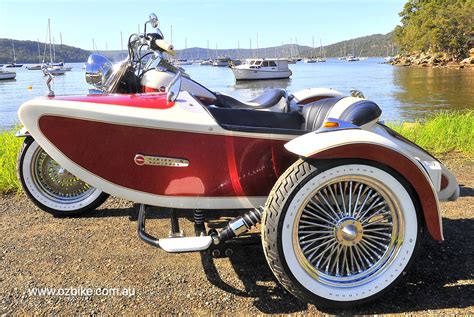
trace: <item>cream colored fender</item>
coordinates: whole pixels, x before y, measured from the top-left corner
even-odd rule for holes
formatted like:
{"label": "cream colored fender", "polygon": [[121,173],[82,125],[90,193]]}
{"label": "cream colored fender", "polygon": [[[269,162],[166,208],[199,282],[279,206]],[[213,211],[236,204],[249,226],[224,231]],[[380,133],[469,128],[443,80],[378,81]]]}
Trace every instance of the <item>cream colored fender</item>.
{"label": "cream colored fender", "polygon": [[322,99],[327,98],[338,97],[342,97],[346,95],[336,90],[329,88],[308,88],[292,93],[293,99],[292,101],[298,104],[305,104]]}
{"label": "cream colored fender", "polygon": [[342,130],[336,130],[321,132],[310,132],[289,142],[285,146],[287,150],[300,156],[313,159],[356,159],[369,160],[384,165],[400,174],[414,189],[417,193],[428,230],[434,238],[439,241],[443,240],[442,224],[437,195],[441,186],[441,177],[443,169],[439,162],[428,156],[422,158],[416,157],[398,144],[399,140],[391,139],[373,132],[355,128]]}

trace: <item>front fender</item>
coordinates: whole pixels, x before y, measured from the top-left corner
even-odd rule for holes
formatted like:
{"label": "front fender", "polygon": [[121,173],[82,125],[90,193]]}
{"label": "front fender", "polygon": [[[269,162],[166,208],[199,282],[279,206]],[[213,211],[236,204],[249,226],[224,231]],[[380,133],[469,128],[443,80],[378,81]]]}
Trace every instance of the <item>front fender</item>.
{"label": "front fender", "polygon": [[369,160],[377,162],[389,167],[397,172],[409,182],[416,192],[420,202],[426,226],[431,235],[435,240],[444,241],[442,223],[437,194],[426,168],[421,162],[404,151],[394,142],[384,137],[369,131],[357,129],[348,129],[319,133],[308,133],[289,142],[285,145],[286,149],[302,157],[318,159],[342,159],[352,158]]}

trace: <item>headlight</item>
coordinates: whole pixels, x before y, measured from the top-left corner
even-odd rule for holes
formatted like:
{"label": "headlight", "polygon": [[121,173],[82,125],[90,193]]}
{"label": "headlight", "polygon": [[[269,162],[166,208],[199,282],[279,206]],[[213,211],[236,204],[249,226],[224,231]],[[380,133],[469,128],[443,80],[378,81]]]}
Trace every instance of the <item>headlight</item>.
{"label": "headlight", "polygon": [[103,89],[104,85],[107,81],[108,77],[112,74],[113,70],[112,63],[105,57],[101,55],[95,54],[91,54],[88,59],[86,66],[86,75],[85,73],[87,83],[92,85],[98,89]]}

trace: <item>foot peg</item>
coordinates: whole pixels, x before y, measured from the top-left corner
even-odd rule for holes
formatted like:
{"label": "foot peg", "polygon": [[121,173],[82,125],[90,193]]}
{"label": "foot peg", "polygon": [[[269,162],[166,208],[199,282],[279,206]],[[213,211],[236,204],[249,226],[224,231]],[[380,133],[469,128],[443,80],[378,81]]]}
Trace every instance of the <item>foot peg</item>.
{"label": "foot peg", "polygon": [[[175,253],[203,251],[209,249],[211,245],[216,247],[248,231],[252,227],[261,221],[263,211],[262,207],[256,208],[243,215],[231,220],[225,228],[219,232],[215,232],[209,235],[202,235],[194,237],[184,237],[177,235],[167,238],[159,239],[147,233],[145,229],[146,215],[146,205],[140,203],[139,207],[138,226],[138,235],[142,240],[151,245],[162,249],[167,252]],[[171,212],[172,230],[175,233],[179,232],[179,226],[177,223],[176,213]],[[233,250],[227,251],[224,246],[223,250],[225,255],[230,256],[227,253]],[[213,251],[222,253],[220,247]]]}
{"label": "foot peg", "polygon": [[146,232],[145,228],[146,214],[146,207],[144,204],[140,204],[139,210],[138,223],[138,235],[142,240],[151,245],[162,249],[167,252],[174,253],[191,252],[207,250],[212,242],[212,236],[184,237],[176,237],[160,239],[154,237]]}

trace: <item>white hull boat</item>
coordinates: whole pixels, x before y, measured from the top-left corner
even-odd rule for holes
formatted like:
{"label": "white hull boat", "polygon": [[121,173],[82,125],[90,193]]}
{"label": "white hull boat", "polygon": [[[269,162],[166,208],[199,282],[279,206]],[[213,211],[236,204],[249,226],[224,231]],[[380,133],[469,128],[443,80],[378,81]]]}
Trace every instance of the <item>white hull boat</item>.
{"label": "white hull boat", "polygon": [[16,73],[14,72],[0,70],[0,80],[8,80],[15,79],[16,75]]}
{"label": "white hull boat", "polygon": [[292,74],[291,70],[288,67],[288,60],[270,59],[252,59],[246,63],[232,68],[236,80],[252,80],[275,79],[282,79],[289,78]]}

